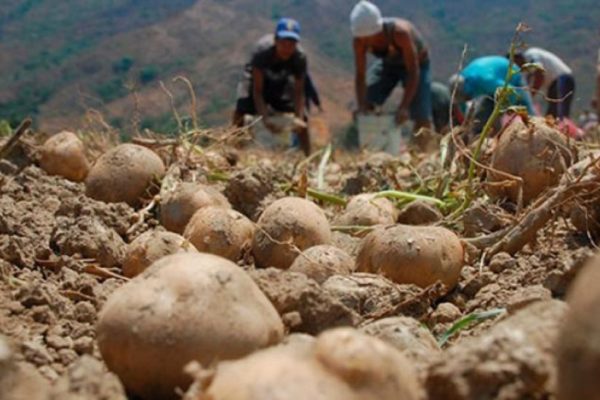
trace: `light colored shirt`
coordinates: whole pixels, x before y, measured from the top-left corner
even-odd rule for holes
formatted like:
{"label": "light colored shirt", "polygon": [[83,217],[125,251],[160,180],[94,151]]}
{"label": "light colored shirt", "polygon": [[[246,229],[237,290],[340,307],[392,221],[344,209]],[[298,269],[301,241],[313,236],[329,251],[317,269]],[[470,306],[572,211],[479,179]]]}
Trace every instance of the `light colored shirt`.
{"label": "light colored shirt", "polygon": [[550,85],[562,75],[572,75],[572,71],[570,67],[554,54],[546,50],[535,47],[531,47],[524,52],[523,55],[527,63],[538,63],[544,70],[544,80],[540,89],[547,94]]}

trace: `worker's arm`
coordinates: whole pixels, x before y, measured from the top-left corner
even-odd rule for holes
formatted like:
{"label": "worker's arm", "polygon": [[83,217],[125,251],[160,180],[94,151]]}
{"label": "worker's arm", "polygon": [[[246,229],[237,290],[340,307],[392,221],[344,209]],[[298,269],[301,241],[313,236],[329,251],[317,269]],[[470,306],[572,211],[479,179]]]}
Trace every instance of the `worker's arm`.
{"label": "worker's arm", "polygon": [[407,78],[405,84],[403,97],[398,108],[396,116],[396,122],[401,123],[405,121],[409,118],[409,108],[417,92],[420,76],[419,59],[414,41],[408,30],[404,29],[405,30],[397,30],[394,35],[394,40],[396,45],[402,52],[407,71]]}
{"label": "worker's arm", "polygon": [[275,128],[270,124],[268,117],[268,108],[263,96],[264,80],[264,74],[262,70],[253,66],[252,72],[253,80],[253,98],[256,111],[263,119],[262,121],[266,128],[274,132]]}
{"label": "worker's arm", "polygon": [[359,113],[367,111],[368,107],[366,95],[367,94],[366,79],[367,49],[364,41],[359,38],[355,38],[353,42],[354,55],[355,59],[355,87],[356,99]]}
{"label": "worker's arm", "polygon": [[294,82],[294,104],[295,116],[301,120],[305,119],[304,118],[305,98],[305,80],[306,78],[304,74],[295,77]]}
{"label": "worker's arm", "polygon": [[543,85],[545,78],[545,74],[543,70],[537,69],[531,73],[529,77],[529,87],[530,85],[532,95],[535,96],[539,93],[540,90]]}

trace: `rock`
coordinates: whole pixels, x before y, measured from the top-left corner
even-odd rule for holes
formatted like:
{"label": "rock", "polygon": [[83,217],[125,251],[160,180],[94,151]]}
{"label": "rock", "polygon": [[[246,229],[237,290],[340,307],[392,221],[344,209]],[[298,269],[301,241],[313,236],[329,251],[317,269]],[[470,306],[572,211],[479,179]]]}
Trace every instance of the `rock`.
{"label": "rock", "polygon": [[450,323],[455,321],[462,317],[462,313],[459,308],[455,305],[451,303],[440,303],[430,317],[429,321],[434,324],[443,323]]}
{"label": "rock", "polygon": [[325,291],[331,296],[360,315],[366,316],[387,310],[408,300],[418,295],[422,290],[414,285],[398,285],[387,279],[379,275],[367,273],[354,273],[347,276],[334,276],[328,279],[322,286]]}
{"label": "rock", "polygon": [[418,321],[412,318],[406,317],[390,317],[370,323],[360,328],[364,332],[370,335],[378,338],[388,343],[404,354],[416,367],[419,372],[423,372],[425,368],[430,362],[441,354],[440,348],[430,331]]}
{"label": "rock", "polygon": [[[340,326],[355,326],[358,321],[358,316],[341,302],[319,286],[316,282],[310,279],[303,274],[272,268],[259,270],[249,271],[250,275],[273,304],[282,317],[290,313],[297,313],[292,317],[288,315],[285,322],[291,323],[295,326],[288,326],[289,331],[316,334],[327,329]],[[298,321],[298,314],[301,321]]]}
{"label": "rock", "polygon": [[412,225],[432,225],[442,220],[443,216],[437,208],[429,203],[422,201],[414,201],[402,209],[398,217],[397,222],[401,224]]}
{"label": "rock", "polygon": [[428,369],[425,385],[429,398],[451,400],[492,399],[512,400],[548,398],[553,391],[551,386],[556,374],[555,357],[553,347],[559,328],[563,323],[567,307],[562,301],[550,300],[535,303],[500,322],[484,335],[465,340],[447,350],[443,358],[435,361]]}
{"label": "rock", "polygon": [[489,264],[489,269],[493,272],[498,274],[502,272],[507,269],[511,269],[517,266],[517,261],[514,257],[509,254],[505,252],[501,252],[494,255],[491,260]]}

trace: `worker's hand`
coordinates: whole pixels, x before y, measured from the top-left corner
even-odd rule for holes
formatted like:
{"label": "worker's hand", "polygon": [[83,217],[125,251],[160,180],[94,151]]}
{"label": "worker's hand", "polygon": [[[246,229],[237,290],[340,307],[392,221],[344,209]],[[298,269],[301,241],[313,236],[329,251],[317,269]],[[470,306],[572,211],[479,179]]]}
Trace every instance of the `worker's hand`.
{"label": "worker's hand", "polygon": [[401,125],[407,121],[409,120],[410,116],[409,110],[408,109],[403,107],[404,108],[399,108],[395,116],[395,121],[396,125]]}
{"label": "worker's hand", "polygon": [[293,125],[294,129],[305,129],[307,128],[307,124],[303,119],[296,117],[294,117],[293,121]]}
{"label": "worker's hand", "polygon": [[263,116],[262,121],[263,125],[272,133],[275,134],[279,133],[279,127],[271,122],[269,117]]}

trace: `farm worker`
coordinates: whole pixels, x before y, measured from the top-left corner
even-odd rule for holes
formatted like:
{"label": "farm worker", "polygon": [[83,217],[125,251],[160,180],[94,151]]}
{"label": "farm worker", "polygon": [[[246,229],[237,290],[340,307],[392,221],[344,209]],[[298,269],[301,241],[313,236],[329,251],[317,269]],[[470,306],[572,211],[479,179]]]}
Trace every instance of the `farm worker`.
{"label": "farm worker", "polygon": [[294,132],[297,136],[301,147],[305,154],[310,154],[310,140],[306,124],[305,107],[305,82],[307,71],[307,59],[306,55],[299,45],[300,37],[300,26],[297,21],[287,18],[281,18],[277,23],[274,35],[266,35],[258,41],[249,61],[245,68],[245,81],[238,88],[238,97],[233,117],[233,124],[240,127],[243,123],[243,118],[245,114],[262,116],[264,125],[272,132],[276,132],[276,127],[268,121],[273,112],[288,113],[294,113],[298,122]]}
{"label": "farm worker", "polygon": [[[476,122],[473,133],[480,133],[483,127],[491,115],[496,104],[496,91],[504,86],[509,66],[509,60],[501,56],[485,56],[476,59],[471,62],[458,74],[450,78],[451,91],[456,84],[456,101],[463,104],[468,101],[473,101],[473,111],[475,115]],[[509,104],[514,106],[518,105],[525,106],[529,114],[535,115],[530,95],[527,90],[523,89],[525,85],[518,68],[514,66],[514,72],[508,85],[516,91],[509,98]]]}
{"label": "farm worker", "polygon": [[575,80],[571,68],[562,60],[556,55],[546,50],[536,47],[532,47],[523,52],[515,54],[514,59],[515,63],[521,68],[524,64],[536,64],[541,68],[534,68],[525,72],[528,84],[534,97],[540,94],[547,100],[548,106],[546,114],[551,115],[557,119],[567,118],[570,116],[571,104],[574,97],[575,87]]}
{"label": "farm worker", "polygon": [[[351,12],[350,20],[355,60],[355,88],[359,114],[371,111],[376,107],[383,105],[398,83],[402,82],[404,93],[395,115],[396,124],[400,125],[411,118],[415,123],[414,130],[425,127],[430,129],[432,118],[430,60],[428,48],[421,34],[411,22],[398,18],[383,18],[378,8],[371,2],[364,0],[357,3]],[[367,69],[367,53],[372,54],[377,60]]]}

